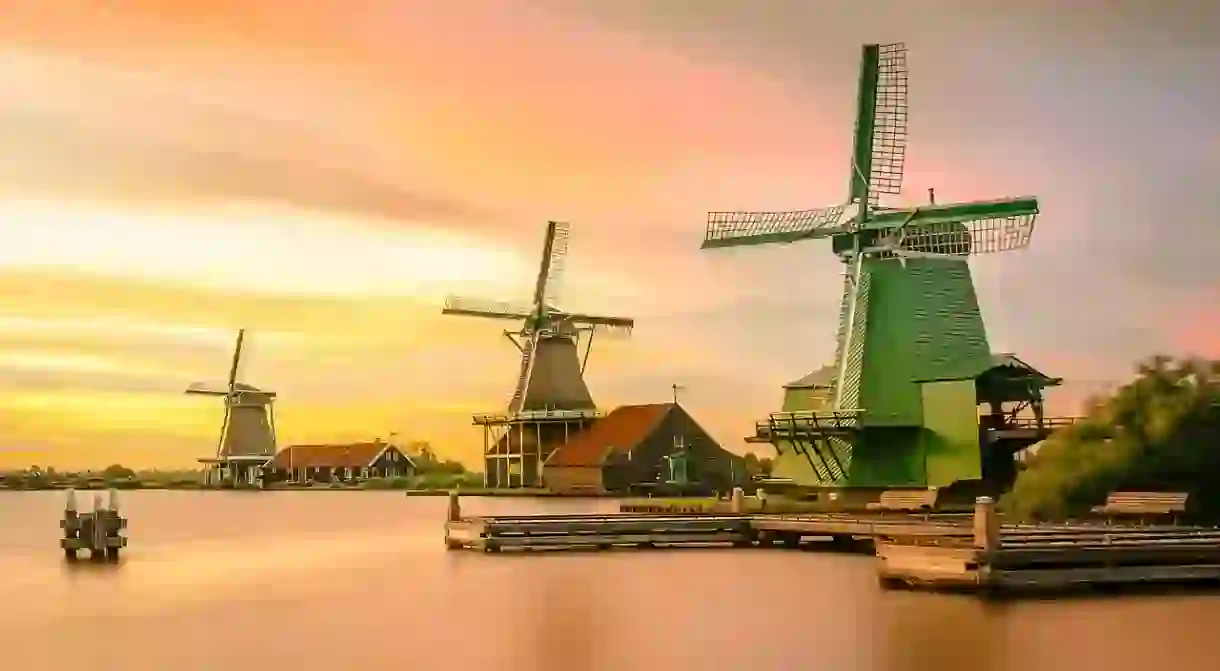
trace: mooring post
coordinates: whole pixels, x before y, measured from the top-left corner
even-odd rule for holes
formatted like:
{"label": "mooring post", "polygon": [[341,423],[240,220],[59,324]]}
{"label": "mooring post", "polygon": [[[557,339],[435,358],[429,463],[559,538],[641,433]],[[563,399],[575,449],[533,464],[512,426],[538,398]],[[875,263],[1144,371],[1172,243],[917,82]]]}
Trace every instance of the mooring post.
{"label": "mooring post", "polygon": [[448,494],[448,502],[447,521],[452,522],[457,522],[461,520],[461,511],[459,493],[452,489]]}
{"label": "mooring post", "polygon": [[734,487],[732,490],[730,502],[730,511],[734,514],[743,514],[745,511],[745,501],[743,488],[739,487]]}
{"label": "mooring post", "polygon": [[63,532],[61,544],[66,559],[70,561],[77,559],[77,552],[75,548],[75,539],[79,536],[80,524],[75,489],[68,488],[66,494],[64,513],[61,525]]}
{"label": "mooring post", "polygon": [[973,525],[974,547],[988,554],[999,549],[1001,541],[1000,534],[1000,527],[995,508],[995,500],[989,496],[976,497],[973,519]]}
{"label": "mooring post", "polygon": [[118,490],[115,488],[110,488],[108,494],[108,509],[111,514],[116,517],[119,515],[119,507]]}

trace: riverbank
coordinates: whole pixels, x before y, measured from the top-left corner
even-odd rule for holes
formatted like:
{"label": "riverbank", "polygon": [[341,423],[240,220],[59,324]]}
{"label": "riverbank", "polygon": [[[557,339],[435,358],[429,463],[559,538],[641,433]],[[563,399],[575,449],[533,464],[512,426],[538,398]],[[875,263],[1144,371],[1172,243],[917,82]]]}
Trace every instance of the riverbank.
{"label": "riverbank", "polygon": [[[242,488],[207,486],[196,482],[173,483],[88,481],[90,482],[60,482],[34,486],[0,486],[0,493],[11,492],[59,491],[71,489],[78,491],[103,491],[109,489],[151,491],[181,490],[186,491],[316,491],[342,492],[379,491],[400,491],[407,496],[446,496],[452,491],[458,491],[463,497],[575,498],[541,489],[500,489],[477,487],[393,487],[371,481],[303,485],[293,484],[277,484],[262,488]],[[610,495],[586,496],[576,498],[616,498]]]}

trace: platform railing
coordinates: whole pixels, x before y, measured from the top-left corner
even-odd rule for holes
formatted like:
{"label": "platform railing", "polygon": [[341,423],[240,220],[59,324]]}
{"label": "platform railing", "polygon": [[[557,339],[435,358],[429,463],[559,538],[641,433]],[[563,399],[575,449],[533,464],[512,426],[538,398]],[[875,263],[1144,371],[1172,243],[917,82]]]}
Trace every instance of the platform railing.
{"label": "platform railing", "polygon": [[583,420],[600,418],[605,416],[604,412],[597,410],[538,410],[534,411],[524,411],[516,413],[492,413],[472,415],[472,421],[474,425],[493,424],[505,424],[515,422],[538,422]]}

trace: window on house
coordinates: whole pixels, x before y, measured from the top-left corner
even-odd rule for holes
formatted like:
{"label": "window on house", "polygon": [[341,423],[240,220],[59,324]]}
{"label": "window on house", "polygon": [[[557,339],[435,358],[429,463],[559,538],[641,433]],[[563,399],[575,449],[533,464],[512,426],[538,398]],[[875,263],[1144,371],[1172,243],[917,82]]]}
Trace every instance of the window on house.
{"label": "window on house", "polygon": [[363,467],[361,477],[363,478],[367,478],[369,477],[370,469],[367,467]]}

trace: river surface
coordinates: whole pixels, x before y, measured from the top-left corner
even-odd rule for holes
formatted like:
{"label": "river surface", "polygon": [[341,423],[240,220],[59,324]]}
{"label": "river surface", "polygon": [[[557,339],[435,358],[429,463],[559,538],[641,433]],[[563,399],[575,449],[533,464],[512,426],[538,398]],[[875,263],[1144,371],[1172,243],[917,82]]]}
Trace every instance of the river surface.
{"label": "river surface", "polygon": [[[1214,668],[1220,626],[1220,597],[1212,595],[1135,596],[989,604],[968,597],[880,591],[868,558],[815,552],[730,549],[505,555],[445,551],[441,536],[446,499],[389,492],[221,492],[149,491],[122,493],[132,545],[118,566],[64,563],[57,545],[63,492],[0,493],[0,641],[6,669],[143,671],[352,670],[369,669],[559,671],[607,670],[955,671]],[[475,514],[613,510],[613,502],[466,498],[463,511]]]}

